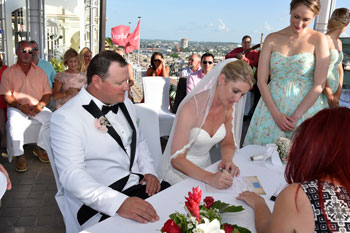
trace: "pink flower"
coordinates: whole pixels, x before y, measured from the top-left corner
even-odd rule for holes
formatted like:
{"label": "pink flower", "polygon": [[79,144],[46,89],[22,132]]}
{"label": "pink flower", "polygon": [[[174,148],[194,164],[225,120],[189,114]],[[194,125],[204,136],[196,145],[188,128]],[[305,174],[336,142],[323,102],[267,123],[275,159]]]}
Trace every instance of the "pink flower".
{"label": "pink flower", "polygon": [[210,209],[214,202],[214,198],[210,196],[208,196],[204,199],[205,207],[208,209]]}
{"label": "pink flower", "polygon": [[100,131],[104,133],[106,133],[108,130],[107,126],[111,126],[109,122],[108,121],[105,116],[101,116],[101,117],[95,120],[95,127]]}
{"label": "pink flower", "polygon": [[191,214],[192,216],[196,217],[196,219],[199,223],[200,221],[200,214],[199,205],[201,200],[202,192],[202,191],[199,186],[195,188],[192,188],[192,193],[190,192],[188,193],[189,197],[185,197],[186,200],[185,205]]}

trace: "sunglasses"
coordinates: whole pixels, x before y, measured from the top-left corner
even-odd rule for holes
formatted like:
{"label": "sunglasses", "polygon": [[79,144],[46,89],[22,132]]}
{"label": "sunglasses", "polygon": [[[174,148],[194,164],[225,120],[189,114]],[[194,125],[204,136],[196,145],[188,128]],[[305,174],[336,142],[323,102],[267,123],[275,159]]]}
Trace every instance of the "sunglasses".
{"label": "sunglasses", "polygon": [[155,59],[154,62],[161,62],[161,60],[157,59]]}
{"label": "sunglasses", "polygon": [[213,64],[213,61],[203,61],[203,64],[207,64],[208,62],[209,65]]}
{"label": "sunglasses", "polygon": [[31,54],[34,52],[32,50],[28,50],[24,49],[21,51],[24,55],[26,53]]}

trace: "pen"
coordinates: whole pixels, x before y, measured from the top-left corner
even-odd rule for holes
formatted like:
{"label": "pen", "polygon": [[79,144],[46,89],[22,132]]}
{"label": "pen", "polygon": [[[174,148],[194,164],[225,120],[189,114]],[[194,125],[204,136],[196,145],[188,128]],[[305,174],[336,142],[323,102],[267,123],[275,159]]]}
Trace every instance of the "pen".
{"label": "pen", "polygon": [[231,174],[224,169],[220,167],[219,169],[221,173],[225,173],[231,177],[232,178]]}

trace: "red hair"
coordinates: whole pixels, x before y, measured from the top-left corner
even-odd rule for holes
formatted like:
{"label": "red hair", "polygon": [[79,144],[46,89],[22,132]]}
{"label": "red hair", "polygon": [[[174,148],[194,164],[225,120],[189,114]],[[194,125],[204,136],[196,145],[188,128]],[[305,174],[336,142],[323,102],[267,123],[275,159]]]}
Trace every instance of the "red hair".
{"label": "red hair", "polygon": [[321,180],[328,178],[336,180],[349,192],[350,188],[350,109],[339,107],[341,108],[324,109],[311,118],[308,119],[301,124],[293,135],[293,142],[289,156],[285,172],[285,177],[288,183],[302,183],[306,181]]}

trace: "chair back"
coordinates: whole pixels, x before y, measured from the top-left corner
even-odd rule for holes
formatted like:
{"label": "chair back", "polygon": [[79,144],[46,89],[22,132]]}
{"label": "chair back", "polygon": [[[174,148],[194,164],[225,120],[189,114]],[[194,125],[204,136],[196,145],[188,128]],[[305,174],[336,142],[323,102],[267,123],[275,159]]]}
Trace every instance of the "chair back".
{"label": "chair back", "polygon": [[144,136],[149,148],[150,152],[151,152],[151,156],[154,162],[154,166],[156,170],[158,170],[157,169],[162,157],[162,153],[160,141],[159,126],[159,122],[158,113],[151,107],[147,104],[143,103],[145,104],[134,104],[135,108],[137,117],[137,121],[138,127],[142,134]]}
{"label": "chair back", "polygon": [[[59,175],[57,169],[55,165],[54,155],[52,151],[51,145],[50,134],[50,128],[46,128],[42,130],[42,134],[41,134],[44,146],[44,148],[46,151],[50,161],[50,163],[55,180],[57,189],[58,191],[55,196],[56,201],[63,217],[64,222],[66,223],[64,212],[64,190],[59,180]],[[67,227],[66,225],[66,229],[68,229]]]}
{"label": "chair back", "polygon": [[144,96],[144,102],[150,105],[156,109],[161,109],[164,111],[169,111],[169,96],[170,80],[171,79],[162,77],[147,76],[142,78],[143,82]]}
{"label": "chair back", "polygon": [[187,77],[185,78],[180,78],[178,82],[177,87],[176,94],[173,107],[173,113],[177,114],[176,113],[178,108],[183,99],[186,97]]}

